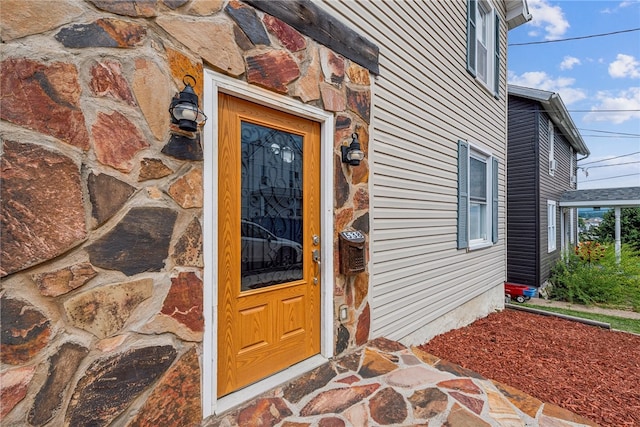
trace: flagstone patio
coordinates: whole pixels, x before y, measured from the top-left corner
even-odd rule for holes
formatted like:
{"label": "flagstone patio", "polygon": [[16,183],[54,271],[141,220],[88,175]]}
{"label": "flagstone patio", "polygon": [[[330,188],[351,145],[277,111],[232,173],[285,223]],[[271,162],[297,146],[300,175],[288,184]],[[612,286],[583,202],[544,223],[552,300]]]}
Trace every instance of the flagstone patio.
{"label": "flagstone patio", "polygon": [[408,348],[398,342],[377,338],[358,351],[335,359],[283,386],[273,389],[243,406],[205,420],[201,427],[264,426],[302,427],[383,426],[430,426],[472,427],[495,426],[562,427],[598,426],[593,422],[555,405],[543,402],[509,386],[489,380],[478,374],[414,348]]}

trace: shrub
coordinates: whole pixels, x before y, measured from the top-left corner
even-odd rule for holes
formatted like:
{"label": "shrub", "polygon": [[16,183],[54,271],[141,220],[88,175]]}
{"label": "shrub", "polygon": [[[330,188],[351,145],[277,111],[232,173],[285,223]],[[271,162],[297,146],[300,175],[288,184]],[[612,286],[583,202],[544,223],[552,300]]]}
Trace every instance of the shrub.
{"label": "shrub", "polygon": [[629,245],[623,245],[620,265],[616,263],[614,246],[604,246],[586,242],[576,248],[575,252],[556,264],[552,270],[550,280],[552,286],[550,298],[569,302],[590,305],[595,304],[613,306],[624,308],[631,308],[636,311],[640,311],[640,254]]}
{"label": "shrub", "polygon": [[[623,244],[627,243],[640,252],[640,207],[621,208],[621,240]],[[603,220],[599,227],[594,231],[599,237],[599,241],[606,243],[612,243],[615,238],[615,211],[611,210],[603,214]]]}

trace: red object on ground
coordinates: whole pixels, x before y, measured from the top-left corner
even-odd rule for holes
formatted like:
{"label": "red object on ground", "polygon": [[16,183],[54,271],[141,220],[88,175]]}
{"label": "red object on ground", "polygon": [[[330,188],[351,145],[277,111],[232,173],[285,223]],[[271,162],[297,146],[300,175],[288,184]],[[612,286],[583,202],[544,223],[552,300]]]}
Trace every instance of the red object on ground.
{"label": "red object on ground", "polygon": [[504,283],[505,290],[505,297],[506,303],[513,299],[521,303],[526,301],[535,296],[536,292],[536,288],[525,285],[506,282]]}

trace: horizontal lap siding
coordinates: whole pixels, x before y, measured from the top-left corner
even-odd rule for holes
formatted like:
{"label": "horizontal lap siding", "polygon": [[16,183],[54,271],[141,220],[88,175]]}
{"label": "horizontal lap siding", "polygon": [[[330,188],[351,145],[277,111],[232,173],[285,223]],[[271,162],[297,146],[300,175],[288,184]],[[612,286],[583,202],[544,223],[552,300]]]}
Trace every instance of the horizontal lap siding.
{"label": "horizontal lap siding", "polygon": [[[548,169],[549,155],[548,115],[543,113],[540,125],[541,139],[540,194],[541,204],[540,208],[541,220],[541,241],[539,281],[540,286],[548,279],[552,268],[561,257],[561,221],[562,209],[559,205],[560,198],[564,192],[571,189],[569,174],[570,174],[570,145],[558,126],[554,124],[554,157],[557,162],[557,168],[553,176],[549,175]],[[547,204],[548,200],[556,201],[556,250],[548,253],[548,221]]]}
{"label": "horizontal lap siding", "polygon": [[[375,79],[370,144],[372,223],[371,301],[372,307],[372,337],[385,336],[394,339],[404,338],[472,298],[501,283],[505,278],[505,238],[504,193],[506,136],[504,92],[498,101],[469,76],[466,70],[466,2],[391,2],[339,2],[326,0],[320,5],[380,47],[380,75]],[[491,248],[470,252],[456,249],[457,187],[457,139],[464,139],[487,148],[500,160],[499,243]],[[503,59],[506,42],[504,33],[501,42]],[[501,74],[503,84],[505,71],[503,62]]]}
{"label": "horizontal lap siding", "polygon": [[537,261],[539,229],[537,177],[538,154],[537,149],[538,144],[537,111],[536,103],[518,98],[512,98],[509,102],[508,133],[508,149],[507,228],[508,241],[507,256],[507,281],[538,286]]}

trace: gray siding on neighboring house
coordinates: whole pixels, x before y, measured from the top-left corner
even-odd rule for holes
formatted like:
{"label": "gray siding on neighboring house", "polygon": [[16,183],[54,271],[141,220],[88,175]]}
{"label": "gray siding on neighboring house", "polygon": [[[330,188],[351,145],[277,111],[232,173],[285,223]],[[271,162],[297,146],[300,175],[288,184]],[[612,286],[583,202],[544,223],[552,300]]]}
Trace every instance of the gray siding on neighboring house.
{"label": "gray siding on neighboring house", "polygon": [[510,97],[509,102],[508,134],[507,215],[507,234],[508,238],[507,257],[507,280],[511,282],[533,285],[537,285],[538,281],[537,272],[538,261],[536,256],[540,246],[538,220],[539,202],[538,195],[538,128],[537,124],[539,113],[536,103],[518,98]]}
{"label": "gray siding on neighboring house", "polygon": [[[396,2],[338,2],[326,0],[320,4],[376,43],[380,49],[380,73],[374,84],[372,128],[368,160],[371,166],[372,255],[371,266],[371,337],[381,336],[418,342],[431,333],[429,324],[468,301],[502,284],[506,277],[505,214],[506,98],[506,32],[504,2],[495,2],[502,22],[500,34],[500,98],[495,100],[492,93],[478,83],[466,70],[466,1]],[[456,249],[457,187],[457,142],[460,138],[479,145],[492,153],[499,161],[499,242],[491,247],[470,252]]]}
{"label": "gray siding on neighboring house", "polygon": [[[535,286],[542,286],[548,279],[552,268],[561,257],[563,238],[562,234],[563,209],[558,205],[562,195],[565,191],[575,188],[575,184],[571,182],[572,169],[575,165],[576,151],[571,149],[570,139],[561,132],[568,127],[554,123],[554,158],[556,162],[555,172],[551,175],[549,164],[550,157],[549,126],[550,115],[542,103],[526,96],[526,88],[514,88],[514,94],[509,95],[508,144],[508,214],[507,277],[509,281]],[[549,252],[548,247],[548,201],[556,201],[556,218],[555,249]],[[565,229],[570,230],[572,214],[568,213],[565,217]],[[574,237],[566,233],[564,242],[566,248]],[[558,120],[559,111],[552,120]],[[574,211],[572,221],[577,221]]]}
{"label": "gray siding on neighboring house", "polygon": [[[560,132],[558,126],[554,124],[554,157],[557,162],[557,168],[553,176],[550,175],[548,167],[549,161],[549,117],[546,113],[542,113],[539,127],[540,135],[540,210],[540,262],[538,282],[539,287],[549,278],[551,269],[560,258],[561,254],[561,237],[560,232],[561,216],[560,199],[563,193],[571,188],[570,181],[570,146],[566,139]],[[549,200],[556,201],[556,250],[548,252],[548,221],[547,204]]]}

